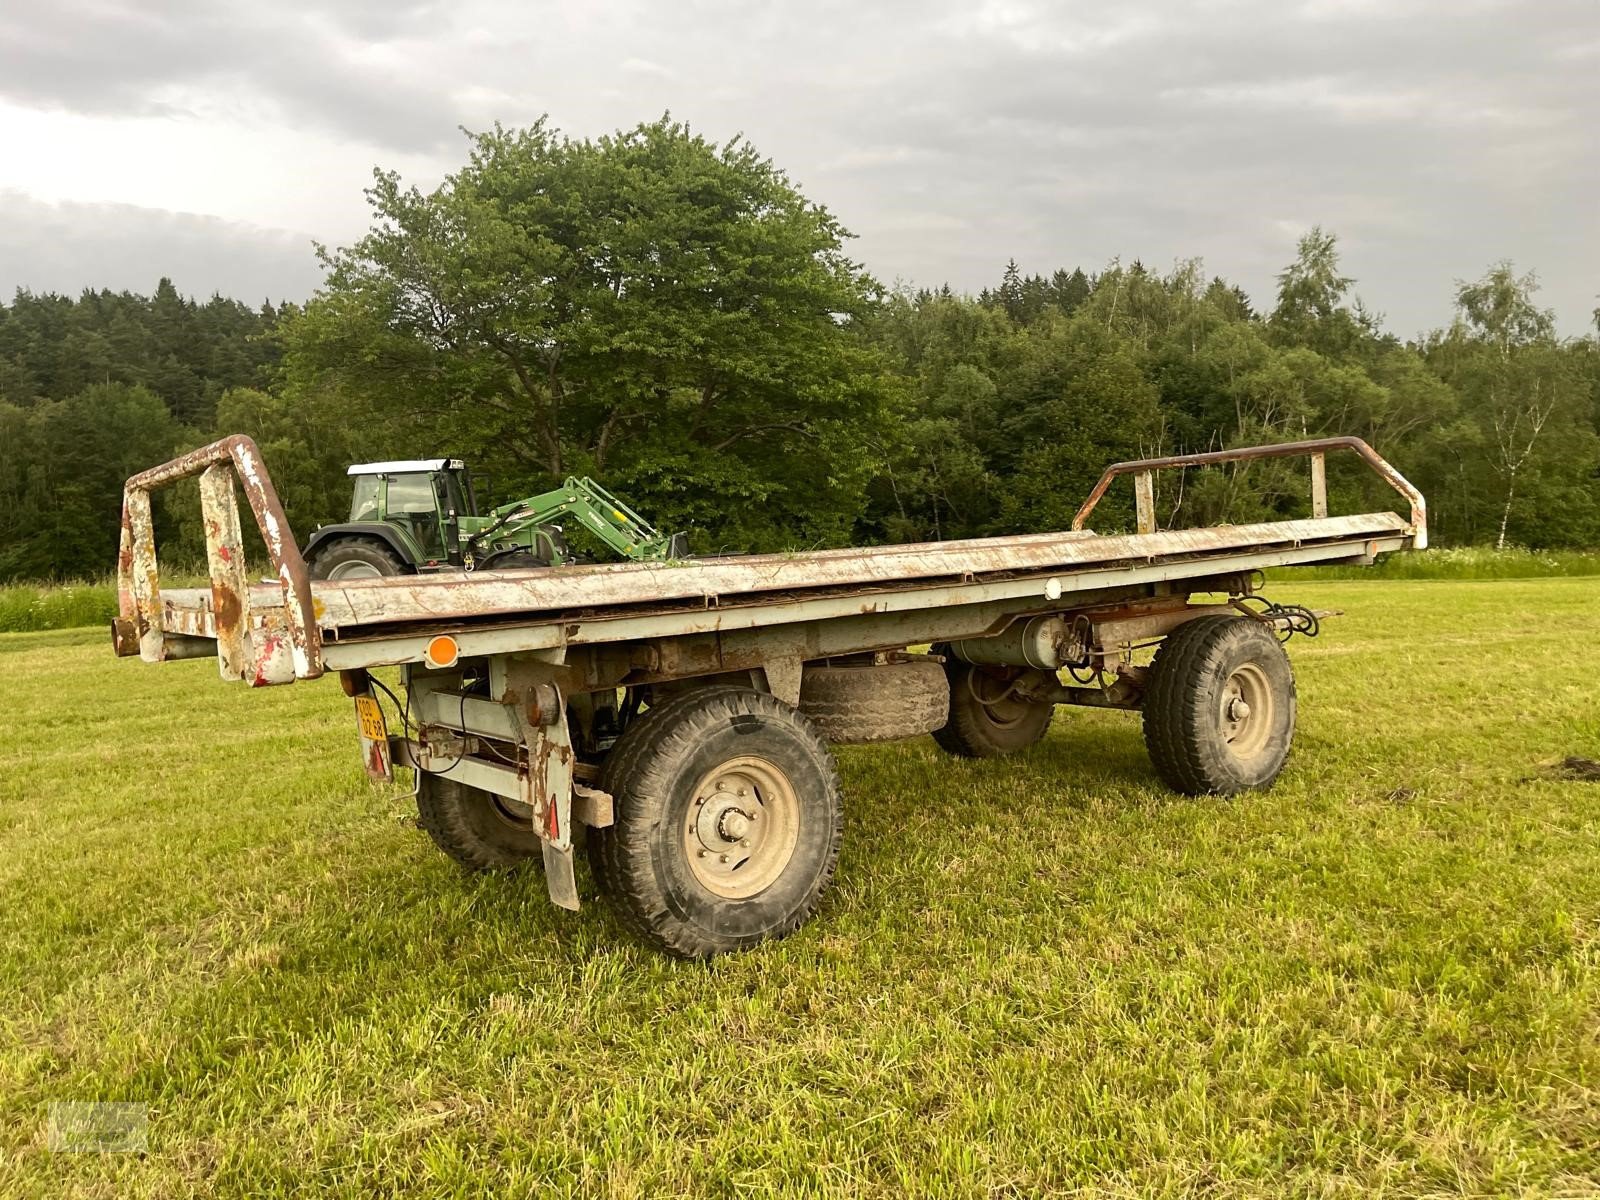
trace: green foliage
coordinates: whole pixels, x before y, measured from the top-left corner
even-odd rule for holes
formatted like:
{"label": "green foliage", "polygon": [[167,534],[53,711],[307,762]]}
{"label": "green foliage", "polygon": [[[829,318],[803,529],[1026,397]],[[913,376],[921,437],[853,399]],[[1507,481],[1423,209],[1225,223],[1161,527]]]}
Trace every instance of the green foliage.
{"label": "green foliage", "polygon": [[1003,430],[1014,457],[1002,455],[997,466],[1010,476],[997,516],[999,527],[1025,529],[1067,528],[1080,502],[1108,462],[1134,456],[1158,440],[1160,424],[1157,389],[1145,378],[1134,350],[1088,316],[1052,320],[1044,334],[1030,339],[1027,353],[1018,355],[1003,377],[1004,393],[1016,399],[1006,410]]}
{"label": "green foliage", "polygon": [[403,187],[395,174],[379,173],[370,191],[373,231],[349,249],[327,254],[326,292],[286,325],[288,379],[296,398],[370,412],[372,426],[405,426],[399,441],[416,453],[446,447],[473,458],[521,489],[549,487],[569,472],[600,476],[666,526],[695,525],[703,547],[760,548],[842,542],[849,536],[876,461],[867,446],[886,422],[892,387],[855,325],[870,309],[877,287],[841,252],[846,231],[743,140],[715,146],[669,118],[593,142],[561,138],[543,122],[517,132],[498,128],[473,138],[469,163],[430,194]]}
{"label": "green foliage", "polygon": [[116,589],[113,582],[88,583],[78,582],[48,587],[23,585],[0,588],[0,633],[33,632],[95,626],[108,626],[119,610]]}
{"label": "green foliage", "polygon": [[[269,467],[278,494],[301,541],[319,525],[349,518],[351,489],[346,469],[351,463],[386,457],[381,451],[383,438],[373,439],[368,425],[332,404],[315,402],[301,396],[238,387],[223,394],[217,404],[217,435],[243,433],[253,437]],[[174,552],[196,562],[204,560],[205,542],[197,503],[179,508],[177,501],[190,490],[180,486],[171,490],[176,528],[171,546]],[[248,508],[240,508],[247,555],[259,561],[269,561]]]}
{"label": "green foliage", "polygon": [[1281,344],[1309,347],[1335,358],[1350,353],[1359,342],[1376,334],[1376,321],[1358,304],[1352,308],[1345,301],[1355,280],[1341,275],[1336,236],[1316,226],[1298,241],[1296,261],[1279,274],[1278,302],[1268,325]]}
{"label": "green foliage", "polygon": [[[228,388],[264,381],[277,355],[269,336],[280,314],[268,304],[258,312],[217,296],[202,305],[179,296],[170,281],[162,278],[153,297],[89,290],[77,299],[19,291],[9,306],[0,303],[0,579],[56,579],[99,575],[114,565],[124,478],[205,440],[218,419],[217,400]],[[161,505],[158,527],[169,533],[182,506]]]}
{"label": "green foliage", "polygon": [[[875,334],[913,384],[913,416],[887,444],[886,467],[862,524],[863,534],[891,539],[961,536],[1062,528],[1103,464],[1116,459],[1344,434],[1362,435],[1429,495],[1435,543],[1495,540],[1537,548],[1600,543],[1600,448],[1595,427],[1600,374],[1595,339],[1557,341],[1550,318],[1531,301],[1535,282],[1500,263],[1480,283],[1458,285],[1456,325],[1413,347],[1382,334],[1339,270],[1336,239],[1318,228],[1302,239],[1296,261],[1281,275],[1278,304],[1269,320],[1255,319],[1247,299],[1220,279],[1205,280],[1197,262],[1180,262],[1166,275],[1114,262],[1099,275],[1022,276],[1012,263],[998,288],[971,299],[925,291],[890,297],[873,324]],[[1167,526],[1310,515],[1305,463],[1286,459],[1158,478],[1158,515]],[[1329,491],[1335,512],[1393,507],[1394,493],[1352,459],[1329,460]],[[1096,528],[1109,531],[1131,523],[1127,486],[1119,485],[1095,513]],[[1052,348],[1059,338],[1075,346],[1069,358]],[[1067,301],[1062,287],[1081,278],[1083,282]]]}
{"label": "green foliage", "polygon": [[[323,252],[328,284],[302,311],[182,299],[165,279],[151,298],[90,291],[77,300],[21,293],[0,311],[0,579],[96,574],[111,566],[122,475],[220,435],[246,431],[259,441],[298,535],[346,513],[350,462],[453,454],[467,458],[501,501],[553,486],[567,473],[595,475],[666,529],[689,531],[696,552],[793,549],[1062,529],[1109,461],[1337,434],[1364,436],[1429,496],[1432,542],[1556,548],[1600,545],[1600,339],[1559,339],[1532,277],[1503,262],[1453,289],[1456,320],[1410,345],[1388,335],[1356,296],[1333,234],[1316,227],[1302,238],[1265,317],[1239,288],[1184,259],[1162,273],[1138,261],[1031,276],[1009,261],[995,286],[968,298],[945,287],[887,294],[843,252],[847,231],[746,142],[712,143],[668,118],[595,140],[566,139],[546,123],[472,136],[466,163],[430,193],[375,175],[370,232],[347,249]],[[1167,526],[1309,515],[1306,464],[1287,459],[1160,477],[1157,516]],[[1395,495],[1352,459],[1328,461],[1334,512],[1393,507]],[[192,560],[201,550],[197,504],[164,497],[157,512],[166,548]],[[1101,532],[1132,525],[1131,489],[1123,482],[1095,510]]]}
{"label": "green foliage", "polygon": [[161,397],[180,423],[209,429],[218,397],[228,388],[262,384],[278,355],[270,336],[280,313],[269,303],[256,310],[216,295],[203,304],[180,296],[169,279],[162,278],[152,296],[86,290],[78,299],[19,290],[10,306],[0,303],[0,399],[23,407],[40,400],[65,400],[94,384],[117,383],[145,388]]}
{"label": "green foliage", "polygon": [[181,441],[178,424],[160,397],[142,386],[96,384],[64,400],[40,400],[25,408],[0,400],[0,442],[7,450],[0,458],[0,580],[21,578],[48,579],[96,574],[115,564],[119,537],[122,484],[128,476],[171,457]]}
{"label": "green foliage", "polygon": [[1386,556],[1371,566],[1355,565],[1273,569],[1268,575],[1275,580],[1322,579],[1497,580],[1588,577],[1600,576],[1600,551],[1559,551],[1469,546],[1449,548],[1433,548],[1418,552]]}
{"label": "green foliage", "polygon": [[1532,275],[1517,277],[1508,263],[1499,263],[1478,282],[1457,286],[1458,319],[1449,330],[1431,337],[1425,347],[1428,363],[1457,399],[1455,421],[1434,433],[1437,449],[1430,459],[1448,508],[1444,532],[1457,541],[1494,540],[1497,545],[1519,544],[1536,548],[1596,544],[1600,536],[1600,440],[1595,429],[1600,382],[1593,341],[1563,342],[1555,337],[1553,315],[1535,305],[1536,281]]}

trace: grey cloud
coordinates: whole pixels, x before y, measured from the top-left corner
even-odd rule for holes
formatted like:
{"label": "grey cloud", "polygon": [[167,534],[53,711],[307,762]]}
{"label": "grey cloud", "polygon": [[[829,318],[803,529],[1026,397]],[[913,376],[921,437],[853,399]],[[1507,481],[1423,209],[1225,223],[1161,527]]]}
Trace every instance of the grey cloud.
{"label": "grey cloud", "polygon": [[[1537,268],[1569,332],[1583,328],[1600,282],[1593,124],[1600,111],[1594,74],[1563,53],[1577,26],[1600,24],[1589,5],[1548,6],[1534,22],[1525,9],[1467,8],[1367,19],[1310,19],[1285,5],[1173,6],[1158,20],[1131,23],[1119,39],[1087,49],[1026,22],[964,36],[961,62],[939,64],[939,88],[916,88],[916,104],[896,109],[860,102],[842,121],[861,141],[899,145],[904,153],[866,167],[833,170],[821,190],[888,219],[855,219],[867,260],[895,259],[899,274],[929,281],[928,260],[958,262],[957,285],[990,282],[1008,252],[1032,270],[1139,255],[1156,264],[1195,252],[1266,300],[1297,229],[1320,221],[1340,232],[1362,294],[1404,334],[1447,319],[1452,279],[1473,276],[1500,255]],[[949,216],[987,215],[988,265],[974,281],[970,246],[957,258],[895,229],[889,212],[929,197]]]}
{"label": "grey cloud", "polygon": [[320,284],[322,276],[308,234],[255,227],[209,217],[112,204],[50,204],[10,191],[0,191],[0,300],[8,299],[17,288],[73,295],[87,287],[150,293],[163,275],[171,278],[181,293],[205,298],[216,292],[254,305],[265,300],[303,300]]}
{"label": "grey cloud", "polygon": [[97,113],[145,111],[174,102],[175,86],[234,90],[275,107],[287,122],[398,153],[421,151],[459,162],[454,125],[526,120],[545,110],[571,134],[592,135],[671,111],[717,139],[741,130],[860,235],[853,252],[882,277],[974,289],[994,281],[1008,256],[1034,271],[1139,257],[1156,266],[1194,253],[1265,301],[1300,229],[1318,222],[1339,232],[1362,296],[1405,334],[1448,319],[1451,284],[1505,255],[1538,270],[1568,332],[1582,330],[1600,287],[1600,162],[1593,132],[1600,114],[1600,13],[1590,0],[1406,4],[1248,0],[1075,3],[951,0],[749,5],[722,0],[667,6],[636,0],[534,5],[497,0],[405,8],[364,0],[329,9],[216,2],[149,8],[68,2],[0,21],[0,97]]}
{"label": "grey cloud", "polygon": [[184,91],[206,91],[220,98],[261,101],[298,127],[319,128],[400,150],[432,150],[449,143],[455,128],[444,90],[427,73],[387,66],[361,51],[414,33],[427,14],[426,7],[356,2],[330,8],[248,4],[230,0],[171,0],[163,5],[65,0],[48,6],[0,9],[0,97],[19,103],[101,116],[182,115]]}

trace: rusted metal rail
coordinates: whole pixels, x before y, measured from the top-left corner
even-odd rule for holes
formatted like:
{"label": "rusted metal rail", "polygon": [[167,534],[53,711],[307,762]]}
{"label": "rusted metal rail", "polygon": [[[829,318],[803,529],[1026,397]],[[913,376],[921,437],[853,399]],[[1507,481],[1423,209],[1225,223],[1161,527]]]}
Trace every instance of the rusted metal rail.
{"label": "rusted metal rail", "polygon": [[1311,458],[1311,499],[1313,520],[1328,517],[1326,485],[1326,454],[1331,451],[1351,451],[1363,459],[1372,470],[1409,503],[1412,546],[1418,550],[1427,546],[1426,502],[1422,494],[1365,441],[1352,435],[1121,462],[1107,468],[1073,519],[1072,530],[1084,530],[1088,518],[1116,477],[1134,475],[1137,533],[1144,534],[1156,532],[1153,476],[1156,471],[1178,468],[1200,467],[1273,458],[1307,456]]}
{"label": "rusted metal rail", "polygon": [[[321,676],[323,668],[309,573],[258,449],[251,438],[236,434],[129,478],[125,486],[118,567],[119,616],[113,623],[113,640],[118,654],[138,653],[147,663],[212,651],[190,645],[193,635],[170,630],[164,618],[150,492],[187,478],[199,476],[210,580],[210,626],[205,636],[213,638],[222,677],[267,685]],[[235,474],[243,486],[281,591],[280,603],[253,612],[234,483]]]}

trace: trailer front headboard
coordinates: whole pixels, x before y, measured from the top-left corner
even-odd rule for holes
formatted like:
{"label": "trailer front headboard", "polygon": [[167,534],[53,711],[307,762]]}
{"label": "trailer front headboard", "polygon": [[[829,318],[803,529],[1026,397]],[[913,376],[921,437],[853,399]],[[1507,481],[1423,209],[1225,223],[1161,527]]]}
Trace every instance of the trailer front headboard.
{"label": "trailer front headboard", "polygon": [[[247,436],[236,434],[127,479],[124,492],[118,572],[119,616],[113,623],[113,642],[117,655],[138,655],[148,663],[212,652],[209,644],[197,649],[195,642],[213,637],[222,677],[263,686],[319,677],[323,672],[320,633],[315,621],[309,573],[256,444]],[[208,626],[172,628],[164,618],[150,493],[177,481],[199,475],[211,594]],[[253,614],[234,481],[236,475],[243,487],[282,592],[283,603]]]}

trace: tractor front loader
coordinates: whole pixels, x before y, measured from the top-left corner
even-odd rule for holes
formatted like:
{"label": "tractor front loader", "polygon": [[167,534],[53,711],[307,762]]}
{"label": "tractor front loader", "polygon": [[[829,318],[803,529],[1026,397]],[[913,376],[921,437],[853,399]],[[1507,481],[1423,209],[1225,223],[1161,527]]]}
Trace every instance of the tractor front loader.
{"label": "tractor front loader", "polygon": [[589,478],[570,477],[561,487],[490,509],[480,516],[470,475],[463,460],[447,458],[358,464],[348,469],[354,483],[350,521],[319,528],[308,541],[305,554],[313,579],[337,580],[444,571],[498,570],[558,566],[578,560],[570,553],[559,519],[571,515],[596,541],[621,558],[637,561],[665,561],[687,557],[686,535],[660,533],[633,509]]}

